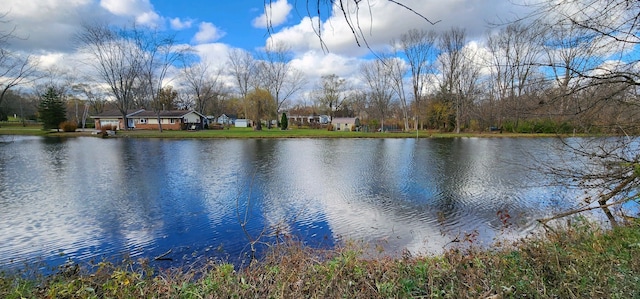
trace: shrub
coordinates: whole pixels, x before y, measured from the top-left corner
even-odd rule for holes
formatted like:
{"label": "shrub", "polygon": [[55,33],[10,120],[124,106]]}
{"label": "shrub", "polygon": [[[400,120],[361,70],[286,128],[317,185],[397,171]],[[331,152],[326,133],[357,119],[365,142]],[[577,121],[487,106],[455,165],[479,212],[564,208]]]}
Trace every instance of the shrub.
{"label": "shrub", "polygon": [[78,126],[76,122],[70,121],[65,121],[61,123],[60,122],[59,128],[65,132],[75,132]]}

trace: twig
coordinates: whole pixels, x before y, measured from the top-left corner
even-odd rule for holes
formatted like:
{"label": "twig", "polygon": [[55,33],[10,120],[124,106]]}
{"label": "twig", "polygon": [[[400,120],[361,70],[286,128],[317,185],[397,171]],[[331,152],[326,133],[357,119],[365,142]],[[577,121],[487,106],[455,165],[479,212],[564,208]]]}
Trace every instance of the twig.
{"label": "twig", "polygon": [[170,254],[172,251],[172,249],[169,249],[168,251],[154,258],[154,260],[161,261],[171,261],[174,259],[170,258],[165,257]]}

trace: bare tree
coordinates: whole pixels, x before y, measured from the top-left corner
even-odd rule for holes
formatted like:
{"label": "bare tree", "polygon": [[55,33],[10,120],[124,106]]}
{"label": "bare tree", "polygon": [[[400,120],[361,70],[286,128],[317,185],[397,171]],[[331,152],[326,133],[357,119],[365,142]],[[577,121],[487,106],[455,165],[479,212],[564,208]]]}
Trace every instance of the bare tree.
{"label": "bare tree", "polygon": [[222,80],[222,70],[220,69],[212,71],[210,69],[210,64],[204,60],[186,67],[183,71],[183,83],[184,89],[191,98],[192,96],[196,111],[202,114],[214,113],[218,112],[217,101],[226,94],[225,86]]}
{"label": "bare tree", "polygon": [[[8,46],[11,40],[18,37],[14,34],[15,30],[12,29],[7,31],[0,31],[0,105],[1,105],[8,91],[16,86],[30,82],[36,79],[38,60],[30,55],[21,55],[14,51],[9,50]],[[9,23],[6,19],[8,13],[2,13],[0,16],[0,23]]]}
{"label": "bare tree", "polygon": [[381,123],[381,131],[384,131],[384,120],[388,115],[394,92],[393,87],[392,74],[390,58],[387,57],[370,61],[365,63],[361,66],[360,73],[369,90],[370,106],[380,119]]}
{"label": "bare tree", "polygon": [[409,128],[409,106],[407,102],[407,98],[405,88],[405,76],[409,69],[406,64],[405,61],[399,58],[397,53],[395,53],[394,57],[385,60],[385,62],[389,64],[387,67],[389,68],[392,87],[399,101],[400,105],[400,110],[404,122],[404,126],[403,130],[408,132]]}
{"label": "bare tree", "polygon": [[421,111],[423,111],[423,102],[424,94],[430,82],[429,75],[433,74],[435,70],[435,61],[433,58],[437,53],[436,43],[437,34],[433,31],[429,31],[413,29],[404,34],[400,38],[400,45],[407,59],[411,80],[412,93],[415,109],[414,114],[416,118],[415,129],[418,130],[421,119]]}
{"label": "bare tree", "polygon": [[110,92],[114,99],[115,106],[122,115],[124,121],[124,125],[128,127],[127,110],[132,108],[135,85],[140,78],[143,68],[144,53],[129,38],[130,34],[126,29],[118,30],[110,28],[107,24],[97,24],[93,25],[85,24],[82,31],[76,36],[81,52],[89,57],[85,61],[96,71],[95,75],[97,79],[107,85]]}
{"label": "bare tree", "polygon": [[322,76],[319,88],[317,92],[316,100],[321,108],[322,106],[332,119],[333,119],[335,111],[341,109],[347,98],[347,89],[346,80],[334,74]]}
{"label": "bare tree", "polygon": [[142,56],[140,69],[141,73],[139,77],[143,86],[147,87],[152,104],[152,108],[156,113],[159,131],[162,132],[162,122],[160,116],[161,111],[166,109],[162,106],[161,97],[167,81],[169,73],[177,62],[183,61],[183,57],[188,53],[189,49],[181,45],[179,45],[174,35],[163,35],[156,31],[148,32],[134,28],[132,32],[136,47],[142,51]]}
{"label": "bare tree", "polygon": [[258,64],[250,52],[239,49],[234,49],[229,52],[227,60],[227,65],[229,66],[230,72],[235,81],[237,90],[241,97],[245,117],[248,117],[247,104],[247,96],[251,88],[258,86],[253,82],[256,80]]}
{"label": "bare tree", "polygon": [[466,41],[466,34],[464,30],[459,28],[454,28],[443,33],[440,37],[440,48],[443,54],[439,57],[442,75],[441,90],[447,100],[451,101],[455,116],[455,129],[456,133],[460,133],[463,117],[466,116],[468,105],[471,100],[470,96],[475,93],[480,71],[476,63],[475,52],[465,49]]}
{"label": "bare tree", "polygon": [[[544,0],[535,5],[535,12],[529,16],[536,26],[543,26],[551,38],[548,44],[559,51],[554,51],[553,62],[549,66],[558,70],[550,80],[557,80],[561,97],[577,95],[584,92],[591,98],[590,105],[573,109],[573,114],[602,113],[608,106],[624,104],[627,108],[638,107],[637,89],[640,84],[640,76],[636,69],[640,59],[636,54],[629,55],[631,49],[636,49],[640,41],[640,2],[623,0],[562,0],[558,1]],[[623,137],[599,138],[588,138],[576,141],[566,140],[565,147],[574,155],[588,161],[575,167],[571,165],[549,165],[549,171],[565,179],[563,183],[588,190],[584,198],[584,205],[551,218],[552,219],[594,209],[601,209],[613,225],[618,224],[612,208],[627,202],[640,200],[637,191],[640,186],[640,153],[638,149],[638,138],[626,132],[638,132],[637,122],[618,123],[607,131],[619,133]]]}
{"label": "bare tree", "polygon": [[[512,119],[515,123],[514,128],[516,128],[521,117],[523,105],[520,101],[524,96],[537,68],[540,62],[541,46],[542,46],[541,33],[533,27],[526,26],[520,23],[514,23],[487,38],[487,47],[490,53],[491,60],[488,64],[491,68],[492,85],[494,89],[493,93],[495,97],[500,103],[504,103],[507,111],[514,114]],[[506,115],[500,113],[498,119],[500,126],[503,119]]]}
{"label": "bare tree", "polygon": [[291,60],[290,47],[283,43],[278,43],[267,48],[259,64],[259,76],[260,80],[259,85],[271,92],[276,102],[276,106],[275,115],[278,115],[278,111],[282,108],[283,104],[304,86],[306,79],[301,71],[292,66],[290,60]]}
{"label": "bare tree", "polygon": [[88,83],[80,83],[72,86],[72,90],[77,97],[83,98],[89,104],[89,108],[93,114],[99,114],[103,112],[105,108],[106,102],[106,98],[101,89]]}

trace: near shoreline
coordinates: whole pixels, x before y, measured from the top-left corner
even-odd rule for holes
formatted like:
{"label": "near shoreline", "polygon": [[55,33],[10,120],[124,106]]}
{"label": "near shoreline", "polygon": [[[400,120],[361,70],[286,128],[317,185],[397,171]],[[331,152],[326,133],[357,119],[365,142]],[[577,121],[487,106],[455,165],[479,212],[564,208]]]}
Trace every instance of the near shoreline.
{"label": "near shoreline", "polygon": [[214,262],[200,267],[184,269],[152,269],[146,260],[126,261],[119,265],[101,262],[89,269],[73,264],[59,268],[55,275],[43,275],[38,270],[14,273],[0,272],[0,297],[5,298],[493,298],[638,298],[640,294],[640,231],[637,219],[620,227],[607,230],[577,217],[573,223],[556,232],[549,231],[545,235],[523,239],[513,244],[483,250],[472,247],[452,249],[438,256],[413,256],[407,253],[400,258],[390,258],[382,252],[375,256],[367,256],[359,245],[348,244],[331,250],[316,250],[293,241],[275,246],[266,257],[244,268],[237,268],[228,263]]}

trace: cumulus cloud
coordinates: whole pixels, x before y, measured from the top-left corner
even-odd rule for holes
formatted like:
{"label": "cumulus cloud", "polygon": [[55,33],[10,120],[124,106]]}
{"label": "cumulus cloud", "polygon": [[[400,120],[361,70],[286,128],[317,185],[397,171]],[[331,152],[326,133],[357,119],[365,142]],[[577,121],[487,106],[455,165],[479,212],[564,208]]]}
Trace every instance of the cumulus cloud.
{"label": "cumulus cloud", "polygon": [[199,26],[199,31],[195,35],[193,39],[197,44],[209,43],[217,40],[224,36],[225,32],[222,31],[211,23],[207,22],[201,22]]}
{"label": "cumulus cloud", "polygon": [[153,7],[149,0],[101,0],[99,5],[113,14],[119,16],[134,17],[137,23],[152,26],[157,26],[161,20],[161,17],[155,12]]}
{"label": "cumulus cloud", "polygon": [[37,54],[58,51],[68,53],[72,52],[75,48],[73,41],[73,35],[79,31],[82,23],[101,22],[108,22],[114,24],[121,24],[130,23],[133,19],[140,24],[148,26],[159,26],[163,20],[155,11],[149,0],[32,0],[28,1],[20,0],[3,0],[1,11],[8,12],[3,21],[9,22],[0,22],[0,31],[7,32],[15,29],[14,33],[18,38],[10,41],[10,49]]}
{"label": "cumulus cloud", "polygon": [[338,55],[331,53],[326,54],[315,51],[309,51],[291,61],[292,66],[304,72],[311,80],[318,79],[322,76],[325,75],[335,74],[341,77],[352,77],[359,69],[360,59]]}
{"label": "cumulus cloud", "polygon": [[181,20],[181,19],[177,17],[175,18],[170,19],[170,25],[172,29],[177,30],[181,30],[191,28],[193,21],[190,19],[185,20]]}
{"label": "cumulus cloud", "polygon": [[[345,17],[338,7],[333,7],[332,14],[323,20],[308,17],[302,18],[298,24],[281,29],[270,37],[272,39],[286,41],[291,44],[296,51],[301,52],[323,49],[318,37],[318,31],[322,32],[322,40],[329,51],[346,55],[365,55],[370,52],[367,46],[375,50],[379,50],[386,46],[392,39],[398,39],[400,35],[411,29],[419,29],[434,30],[438,32],[446,31],[452,27],[460,27],[465,29],[470,38],[481,38],[488,29],[487,20],[507,19],[515,15],[514,6],[510,1],[496,0],[489,0],[479,3],[475,0],[429,1],[417,0],[406,0],[401,3],[414,9],[416,13],[409,10],[392,2],[384,0],[373,0],[365,2],[361,2],[358,10],[353,7],[347,7],[348,17],[351,21],[351,26],[345,21]],[[422,15],[434,22],[439,21],[433,26],[415,13]],[[360,48],[356,43],[356,38],[360,43]]]}
{"label": "cumulus cloud", "polygon": [[265,11],[262,15],[258,17],[253,20],[252,25],[257,28],[262,28],[275,27],[283,24],[286,20],[293,7],[289,4],[287,0],[278,0],[276,1],[265,5]]}

